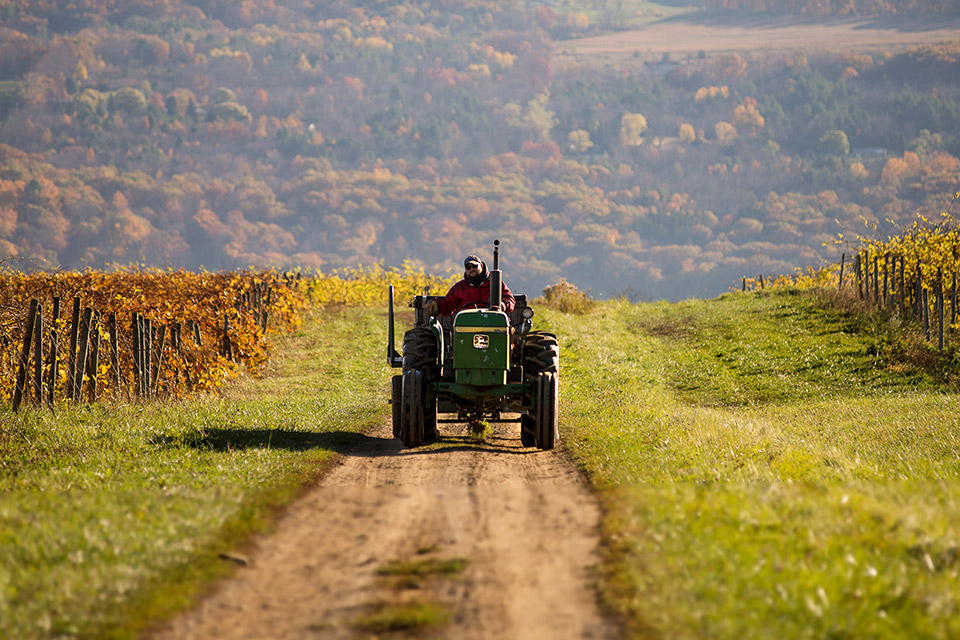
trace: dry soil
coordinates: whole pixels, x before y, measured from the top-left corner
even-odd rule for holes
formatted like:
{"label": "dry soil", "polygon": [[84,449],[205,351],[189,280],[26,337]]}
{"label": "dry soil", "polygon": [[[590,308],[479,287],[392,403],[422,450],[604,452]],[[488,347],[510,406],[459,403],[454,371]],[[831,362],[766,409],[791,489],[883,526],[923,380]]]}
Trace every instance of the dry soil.
{"label": "dry soil", "polygon": [[[338,464],[318,487],[289,508],[274,534],[257,541],[233,579],[222,583],[209,598],[156,634],[156,639],[221,638],[276,638],[435,637],[468,639],[611,638],[615,631],[599,612],[591,574],[597,558],[599,510],[577,470],[558,451],[546,452],[521,448],[517,424],[497,424],[482,442],[470,437],[464,425],[441,425],[441,442],[421,448],[403,450],[386,426],[346,447]],[[445,625],[381,634],[367,625],[375,614],[387,612],[384,619],[395,620],[392,609],[427,604],[449,616]],[[421,568],[455,566],[453,572],[418,575]],[[407,563],[398,576],[380,575],[398,563]]]}

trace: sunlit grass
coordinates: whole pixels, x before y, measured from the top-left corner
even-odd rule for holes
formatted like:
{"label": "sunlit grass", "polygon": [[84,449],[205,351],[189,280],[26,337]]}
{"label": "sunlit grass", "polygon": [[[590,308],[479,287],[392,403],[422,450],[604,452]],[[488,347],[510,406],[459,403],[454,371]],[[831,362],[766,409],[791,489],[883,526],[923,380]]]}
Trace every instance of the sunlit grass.
{"label": "sunlit grass", "polygon": [[389,370],[381,360],[386,328],[379,311],[325,312],[307,323],[298,335],[281,339],[271,367],[264,377],[242,380],[219,395],[198,397],[179,403],[109,406],[58,406],[55,412],[31,410],[0,417],[0,637],[37,638],[76,634],[91,637],[132,637],[140,625],[186,604],[203,582],[232,568],[216,555],[242,543],[251,532],[269,526],[271,506],[289,502],[351,434],[385,419]]}
{"label": "sunlit grass", "polygon": [[821,306],[814,296],[784,292],[774,295],[729,295],[716,300],[642,305],[612,302],[583,317],[544,313],[561,336],[561,430],[567,447],[599,487],[605,511],[604,598],[610,607],[627,615],[631,636],[689,638],[955,637],[959,633],[960,451],[957,433],[960,397],[937,376],[900,360],[884,325]]}

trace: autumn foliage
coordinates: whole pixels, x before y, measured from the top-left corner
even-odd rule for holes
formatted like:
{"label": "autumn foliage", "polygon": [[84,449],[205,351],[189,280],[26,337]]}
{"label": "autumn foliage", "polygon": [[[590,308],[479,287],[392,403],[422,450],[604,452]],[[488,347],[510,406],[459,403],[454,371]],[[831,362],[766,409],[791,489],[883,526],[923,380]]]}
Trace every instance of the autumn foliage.
{"label": "autumn foliage", "polygon": [[[649,297],[708,295],[724,290],[743,273],[775,272],[829,258],[822,243],[866,218],[892,233],[918,212],[936,216],[960,179],[960,137],[956,132],[960,46],[947,42],[903,51],[687,55],[593,66],[560,54],[561,38],[598,32],[617,5],[586,14],[585,3],[544,5],[481,0],[442,4],[412,0],[391,3],[285,0],[234,3],[145,0],[138,2],[0,2],[0,258],[16,257],[18,269],[109,269],[113,263],[216,270],[297,268],[330,272],[355,264],[401,267],[407,260],[439,273],[499,238],[504,242],[504,271],[513,288],[529,294],[564,277],[603,296],[631,286]],[[935,12],[935,4],[908,1],[876,5],[883,13]],[[757,2],[754,8],[779,11],[834,4],[802,2]]]}

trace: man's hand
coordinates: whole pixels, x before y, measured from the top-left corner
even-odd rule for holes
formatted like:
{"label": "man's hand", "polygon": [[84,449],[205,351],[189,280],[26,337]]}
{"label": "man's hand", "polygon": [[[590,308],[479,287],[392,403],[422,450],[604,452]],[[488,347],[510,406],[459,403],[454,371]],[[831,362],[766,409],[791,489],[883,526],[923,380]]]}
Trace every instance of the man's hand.
{"label": "man's hand", "polygon": [[435,317],[439,315],[439,308],[438,304],[436,300],[430,300],[426,303],[425,308],[428,316],[432,316]]}

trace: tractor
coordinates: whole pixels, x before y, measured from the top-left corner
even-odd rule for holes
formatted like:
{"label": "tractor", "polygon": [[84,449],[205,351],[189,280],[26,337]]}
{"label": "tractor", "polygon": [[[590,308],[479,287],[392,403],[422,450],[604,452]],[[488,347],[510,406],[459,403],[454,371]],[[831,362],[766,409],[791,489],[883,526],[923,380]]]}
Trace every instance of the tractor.
{"label": "tractor", "polygon": [[388,295],[388,362],[391,367],[401,369],[401,373],[392,377],[393,434],[408,448],[437,439],[439,423],[467,423],[480,426],[492,422],[519,422],[522,446],[549,450],[555,447],[559,437],[558,422],[559,347],[556,334],[532,330],[534,311],[527,303],[526,295],[515,295],[516,303],[511,314],[501,310],[501,272],[499,268],[499,240],[495,240],[489,304],[485,307],[461,310],[452,316],[434,317],[431,313],[433,296],[417,294],[412,301],[415,323],[403,336],[402,355],[395,350],[394,307],[394,286],[390,285]]}

